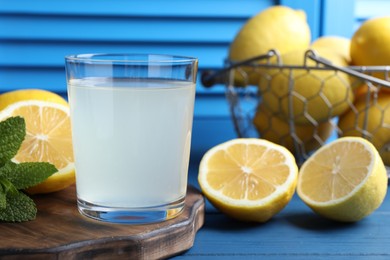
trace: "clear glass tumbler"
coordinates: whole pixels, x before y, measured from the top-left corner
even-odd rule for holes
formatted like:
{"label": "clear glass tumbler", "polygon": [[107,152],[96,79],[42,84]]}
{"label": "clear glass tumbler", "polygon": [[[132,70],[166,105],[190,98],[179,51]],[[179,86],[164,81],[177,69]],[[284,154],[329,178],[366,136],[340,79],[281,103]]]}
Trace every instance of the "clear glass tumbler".
{"label": "clear glass tumbler", "polygon": [[144,224],[163,221],[179,215],[183,210],[186,192],[195,94],[195,88],[198,62],[196,58],[165,55],[139,54],[81,54],[65,56],[69,102],[71,110],[71,117],[76,173],[76,184],[78,209],[83,215],[102,221],[117,223]]}

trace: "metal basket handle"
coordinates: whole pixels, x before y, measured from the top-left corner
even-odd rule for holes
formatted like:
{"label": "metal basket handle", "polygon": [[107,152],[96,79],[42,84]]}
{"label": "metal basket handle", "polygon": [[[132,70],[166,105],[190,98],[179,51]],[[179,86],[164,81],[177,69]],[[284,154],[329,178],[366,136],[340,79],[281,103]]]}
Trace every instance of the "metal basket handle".
{"label": "metal basket handle", "polygon": [[[243,66],[251,66],[274,67],[306,68],[307,68],[307,59],[310,59],[314,61],[319,65],[320,64],[327,68],[343,72],[354,77],[390,88],[390,82],[385,80],[368,75],[362,72],[390,71],[390,66],[359,66],[343,67],[332,64],[332,62],[320,56],[313,50],[307,50],[305,53],[305,61],[303,66],[286,66],[281,63],[280,55],[277,50],[269,50],[266,54],[257,56],[243,61],[232,63],[234,62],[226,62],[230,65],[219,70],[207,70],[202,73],[201,77],[201,81],[204,87],[209,88],[217,84],[226,84],[229,79],[229,74],[231,70]],[[277,60],[276,64],[270,64],[269,59],[276,56]],[[256,63],[262,60],[266,60],[269,62],[262,64]]]}
{"label": "metal basket handle", "polygon": [[268,60],[272,57],[276,56],[277,58],[277,63],[280,64],[280,57],[279,53],[275,50],[270,50],[269,52],[263,55],[256,56],[252,58],[239,62],[233,63],[229,62],[227,62],[231,64],[227,67],[223,68],[219,70],[207,70],[202,73],[201,77],[201,81],[204,87],[209,88],[217,84],[223,84],[227,82],[229,73],[230,73],[230,70],[243,66],[248,66],[255,64],[255,62],[263,60]]}

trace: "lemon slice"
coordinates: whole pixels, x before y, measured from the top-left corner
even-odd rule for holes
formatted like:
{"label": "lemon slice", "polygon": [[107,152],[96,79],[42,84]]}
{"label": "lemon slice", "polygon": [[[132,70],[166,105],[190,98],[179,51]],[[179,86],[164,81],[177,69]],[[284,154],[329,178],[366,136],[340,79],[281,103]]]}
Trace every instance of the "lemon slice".
{"label": "lemon slice", "polygon": [[262,139],[243,138],[229,141],[216,146],[208,151],[203,157],[200,164],[198,179],[202,191],[212,204],[222,212],[236,219],[246,221],[264,222],[270,219],[274,215],[284,208],[291,199],[294,193],[296,185],[298,169],[293,155],[284,147]]}
{"label": "lemon slice", "polygon": [[13,103],[0,112],[0,122],[11,116],[20,116],[24,118],[26,123],[26,136],[17,154],[12,160],[17,163],[22,162],[49,162],[55,165],[59,171],[42,183],[27,190],[30,193],[47,193],[57,191],[66,188],[75,182],[75,175],[71,131],[69,112],[69,106],[52,102],[35,100],[26,100]]}
{"label": "lemon slice", "polygon": [[358,137],[344,137],[324,146],[315,152],[302,166],[299,172],[297,191],[300,198],[315,212],[327,218],[339,221],[352,222],[357,221],[370,214],[381,205],[387,191],[387,176],[385,167],[379,154],[374,146],[368,140]]}

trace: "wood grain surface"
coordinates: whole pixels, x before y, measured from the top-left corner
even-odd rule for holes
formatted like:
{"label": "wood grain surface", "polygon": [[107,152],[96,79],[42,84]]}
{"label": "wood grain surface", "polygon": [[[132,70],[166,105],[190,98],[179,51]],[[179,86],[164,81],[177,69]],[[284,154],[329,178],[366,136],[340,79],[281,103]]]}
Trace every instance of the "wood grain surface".
{"label": "wood grain surface", "polygon": [[188,186],[185,208],[182,214],[175,218],[164,222],[146,225],[130,225],[106,223],[93,220],[83,216],[77,211],[75,186],[73,186],[62,191],[48,195],[41,195],[33,197],[38,207],[38,217],[33,221],[21,223],[0,223],[0,259],[46,259],[106,259],[110,258],[121,259],[152,259],[169,257],[180,253],[192,247],[196,233],[204,222],[204,200],[200,192],[192,186]]}

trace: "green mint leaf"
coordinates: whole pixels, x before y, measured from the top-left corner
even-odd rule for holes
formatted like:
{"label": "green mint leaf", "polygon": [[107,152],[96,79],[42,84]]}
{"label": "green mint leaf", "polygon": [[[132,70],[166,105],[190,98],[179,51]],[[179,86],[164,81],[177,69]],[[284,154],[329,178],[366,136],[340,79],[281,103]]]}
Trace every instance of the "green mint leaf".
{"label": "green mint leaf", "polygon": [[0,210],[6,208],[6,193],[4,192],[0,192]]}
{"label": "green mint leaf", "polygon": [[0,176],[0,184],[1,188],[5,195],[12,194],[10,195],[18,193],[18,191],[16,187],[7,179],[3,176]]}
{"label": "green mint leaf", "polygon": [[10,161],[6,162],[1,168],[0,166],[0,177],[4,177],[7,178],[7,176],[12,174],[12,170],[13,171],[15,167],[15,163],[14,163]]}
{"label": "green mint leaf", "polygon": [[18,151],[24,139],[26,134],[25,123],[24,119],[21,117],[12,117],[0,122],[0,166],[2,166],[8,161],[14,157]]}
{"label": "green mint leaf", "polygon": [[2,176],[0,176],[0,209],[4,209],[6,206],[6,199],[7,195],[14,195],[18,193],[19,192],[11,182]]}
{"label": "green mint leaf", "polygon": [[17,164],[12,162],[7,162],[4,167],[0,168],[0,175],[10,181],[16,189],[20,190],[21,189],[25,189],[37,185],[45,180],[57,171],[56,167],[50,163],[42,162],[29,162],[21,163]]}
{"label": "green mint leaf", "polygon": [[8,195],[6,198],[6,207],[0,210],[0,220],[8,222],[17,222],[28,221],[32,220],[36,218],[37,209],[35,204],[33,200],[25,194],[21,192],[17,192],[16,194]]}
{"label": "green mint leaf", "polygon": [[0,209],[2,209],[6,207],[6,193],[7,195],[6,188],[2,185],[0,185]]}

